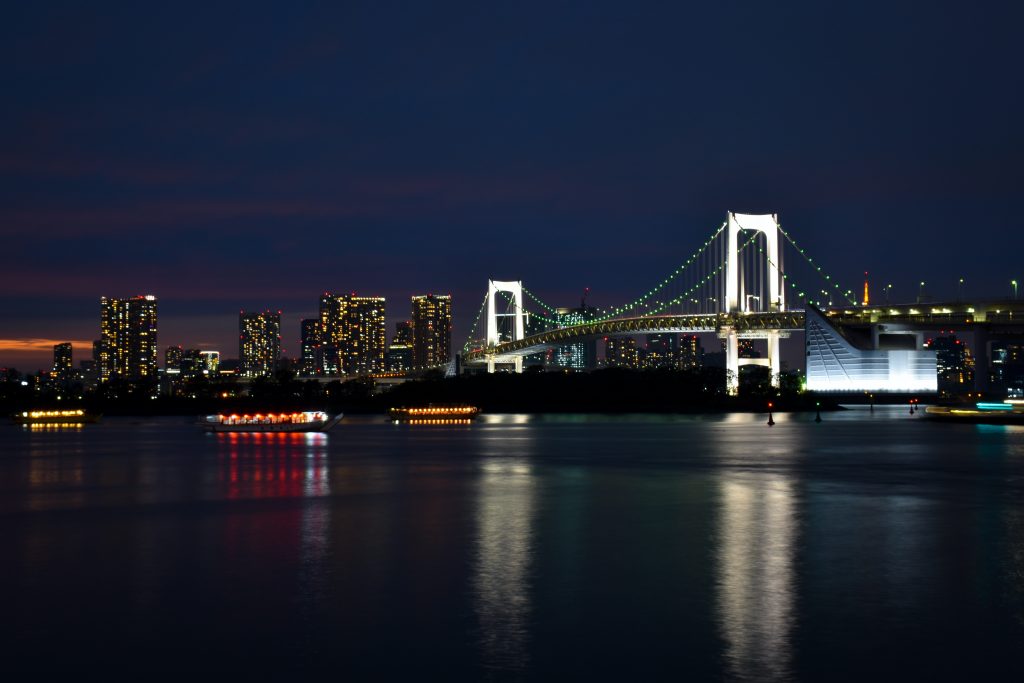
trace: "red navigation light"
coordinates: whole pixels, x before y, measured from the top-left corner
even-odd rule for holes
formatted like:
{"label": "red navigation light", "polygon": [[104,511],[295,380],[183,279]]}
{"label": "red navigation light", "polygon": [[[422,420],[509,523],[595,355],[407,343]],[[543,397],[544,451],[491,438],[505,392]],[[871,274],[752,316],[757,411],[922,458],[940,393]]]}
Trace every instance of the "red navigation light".
{"label": "red navigation light", "polygon": [[773,403],[772,402],[768,402],[768,407],[769,409],[773,407]]}

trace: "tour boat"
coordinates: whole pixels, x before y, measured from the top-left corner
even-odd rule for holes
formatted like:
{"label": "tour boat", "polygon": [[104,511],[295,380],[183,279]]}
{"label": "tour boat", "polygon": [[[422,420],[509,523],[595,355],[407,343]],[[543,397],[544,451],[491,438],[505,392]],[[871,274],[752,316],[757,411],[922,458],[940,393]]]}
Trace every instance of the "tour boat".
{"label": "tour boat", "polygon": [[973,404],[930,406],[925,409],[925,416],[932,419],[953,422],[996,424],[1024,424],[1024,400],[1012,399],[1001,403],[989,402],[980,402]]}
{"label": "tour boat", "polygon": [[468,422],[476,418],[480,412],[479,408],[472,406],[428,406],[426,407],[411,407],[391,408],[388,413],[393,420],[398,421],[417,423],[463,423]]}
{"label": "tour boat", "polygon": [[199,425],[209,432],[257,432],[280,433],[311,432],[326,432],[335,426],[344,416],[340,413],[332,417],[323,411],[304,411],[306,412],[244,414],[210,415],[200,418]]}
{"label": "tour boat", "polygon": [[84,409],[64,409],[60,410],[42,410],[24,411],[11,416],[16,423],[26,425],[75,426],[90,423],[96,423],[101,416],[87,413]]}

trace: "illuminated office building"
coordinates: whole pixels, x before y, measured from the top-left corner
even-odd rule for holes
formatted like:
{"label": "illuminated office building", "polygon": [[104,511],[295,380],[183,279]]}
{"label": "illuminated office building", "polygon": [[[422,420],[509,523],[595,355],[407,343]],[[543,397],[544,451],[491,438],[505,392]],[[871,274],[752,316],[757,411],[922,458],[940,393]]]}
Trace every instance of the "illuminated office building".
{"label": "illuminated office building", "polygon": [[412,308],[412,342],[413,350],[412,357],[413,367],[419,369],[435,367],[448,363],[450,359],[452,322],[451,295],[430,295],[413,296],[411,300]]}
{"label": "illuminated office building", "polygon": [[1007,397],[1014,398],[1024,398],[1024,339],[1016,338],[1008,338],[990,342],[989,356],[990,360],[990,382],[994,390],[1004,392]]}
{"label": "illuminated office building", "polygon": [[172,374],[177,374],[181,372],[183,357],[183,349],[181,345],[167,347],[165,350],[164,363],[165,373]]}
{"label": "illuminated office building", "polygon": [[280,311],[276,312],[271,311],[247,313],[242,311],[239,316],[239,375],[250,378],[273,376],[277,369],[281,354]]}
{"label": "illuminated office building", "polygon": [[321,327],[321,320],[317,319],[302,319],[301,324],[301,339],[300,376],[312,376],[324,373],[322,367],[318,367],[317,358],[317,351],[322,342]]}
{"label": "illuminated office building", "polygon": [[678,362],[679,340],[677,334],[666,333],[647,334],[642,355],[644,368],[676,368]]}
{"label": "illuminated office building", "polygon": [[343,374],[367,374],[385,371],[386,336],[385,297],[361,297],[353,295],[338,295],[326,293],[321,297],[320,312],[322,343],[337,349],[339,369],[335,372]]}
{"label": "illuminated office building", "polygon": [[609,337],[605,339],[605,359],[607,367],[615,367],[635,369],[639,366],[639,359],[637,346],[635,338],[627,336],[621,336],[617,337]]}
{"label": "illuminated office building", "polygon": [[53,351],[54,357],[52,371],[53,377],[56,381],[63,382],[70,381],[73,377],[73,352],[71,343],[61,343],[53,346]]}
{"label": "illuminated office building", "polygon": [[392,344],[403,344],[411,347],[413,344],[413,323],[410,319],[409,321],[400,321],[396,323],[395,330],[395,334],[392,340]]}
{"label": "illuminated office building", "polygon": [[939,392],[948,395],[953,395],[970,391],[974,389],[974,360],[965,343],[954,335],[950,334],[929,339],[925,342],[924,347],[936,352],[937,383]]}
{"label": "illuminated office building", "polygon": [[684,334],[679,339],[679,347],[677,361],[677,367],[684,370],[700,369],[703,365],[703,349],[701,344],[699,335],[690,335]]}
{"label": "illuminated office building", "polygon": [[[548,351],[547,364],[552,369],[589,370],[597,367],[596,339],[568,344],[562,344]],[[578,325],[592,320],[597,317],[597,311],[594,307],[582,306],[578,308],[560,308],[556,309],[554,318],[558,329]]]}
{"label": "illuminated office building", "polygon": [[104,382],[116,379],[132,382],[153,381],[157,380],[157,303],[155,295],[147,295],[128,298],[101,298],[101,336],[99,347],[99,381]]}
{"label": "illuminated office building", "polygon": [[388,372],[406,372],[412,369],[413,365],[412,321],[401,321],[396,324],[396,332],[387,350],[386,367]]}
{"label": "illuminated office building", "polygon": [[219,351],[211,350],[200,350],[199,354],[203,373],[211,376],[215,376],[219,373],[220,359],[220,355]]}

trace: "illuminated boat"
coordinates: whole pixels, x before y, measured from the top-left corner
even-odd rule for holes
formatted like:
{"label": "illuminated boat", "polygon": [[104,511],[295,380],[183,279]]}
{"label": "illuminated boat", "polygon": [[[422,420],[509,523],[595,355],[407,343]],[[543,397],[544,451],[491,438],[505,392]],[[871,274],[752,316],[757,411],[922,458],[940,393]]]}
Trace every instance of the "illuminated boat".
{"label": "illuminated boat", "polygon": [[392,419],[397,422],[449,424],[468,423],[477,417],[480,412],[479,408],[472,406],[429,406],[425,407],[409,407],[391,408],[388,413]]}
{"label": "illuminated boat", "polygon": [[84,409],[63,409],[59,410],[42,410],[24,411],[11,416],[16,423],[27,425],[71,426],[97,422],[101,416],[87,413]]}
{"label": "illuminated boat", "polygon": [[1024,400],[1007,400],[1001,403],[991,402],[980,402],[972,404],[937,406],[930,406],[925,409],[925,416],[931,419],[954,422],[997,424],[1024,424]]}
{"label": "illuminated boat", "polygon": [[200,418],[198,424],[207,431],[216,432],[258,432],[281,433],[308,432],[327,432],[342,420],[343,414],[339,413],[333,417],[322,411],[305,411],[305,412],[253,414],[210,415]]}

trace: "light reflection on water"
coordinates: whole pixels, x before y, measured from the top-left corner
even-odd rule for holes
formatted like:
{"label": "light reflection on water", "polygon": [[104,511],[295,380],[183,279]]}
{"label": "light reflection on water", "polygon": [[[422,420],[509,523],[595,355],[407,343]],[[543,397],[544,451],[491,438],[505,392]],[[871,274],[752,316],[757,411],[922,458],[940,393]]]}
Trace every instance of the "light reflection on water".
{"label": "light reflection on water", "polygon": [[214,433],[220,466],[219,479],[226,487],[228,499],[247,498],[310,496],[324,496],[330,493],[327,452],[328,438],[324,433],[237,433]]}
{"label": "light reflection on water", "polygon": [[724,657],[731,678],[743,680],[781,680],[791,677],[792,642],[791,635],[796,626],[794,560],[797,523],[793,486],[788,476],[775,474],[723,477],[720,483],[720,525],[718,549],[717,609],[722,636],[727,645]]}
{"label": "light reflection on water", "polygon": [[[536,479],[531,462],[533,440],[528,435],[509,438],[484,436],[480,447],[482,458],[477,481],[475,501],[475,538],[476,550],[472,582],[475,607],[479,623],[480,657],[484,667],[492,671],[517,671],[527,669],[529,662],[529,621],[531,606],[530,570],[534,551],[534,519],[536,512]],[[526,421],[513,420],[506,424],[521,425]]]}

